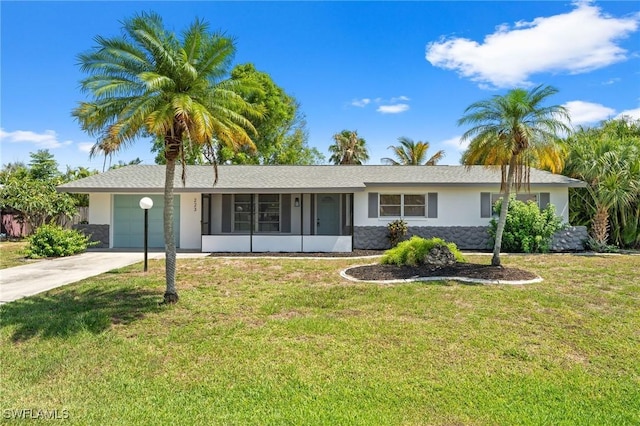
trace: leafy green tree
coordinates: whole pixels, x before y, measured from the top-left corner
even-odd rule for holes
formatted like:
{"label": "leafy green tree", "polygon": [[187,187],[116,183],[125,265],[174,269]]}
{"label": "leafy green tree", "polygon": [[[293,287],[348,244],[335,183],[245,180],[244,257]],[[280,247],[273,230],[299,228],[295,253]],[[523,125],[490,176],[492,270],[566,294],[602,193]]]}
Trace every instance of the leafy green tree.
{"label": "leafy green tree", "polygon": [[369,157],[365,139],[358,136],[357,131],[344,130],[339,133],[333,135],[334,143],[328,147],[331,154],[329,161],[336,165],[361,165],[367,161]]}
{"label": "leafy green tree", "polygon": [[[306,129],[306,123],[296,100],[275,84],[268,74],[256,70],[253,64],[244,64],[235,66],[231,73],[232,80],[249,81],[261,89],[242,94],[245,100],[263,109],[264,117],[251,120],[257,132],[253,140],[255,146],[245,146],[237,148],[217,144],[215,152],[196,145],[186,145],[184,149],[185,163],[196,165],[219,163],[244,164],[317,164],[325,159],[318,150],[308,146],[308,133]],[[152,151],[157,153],[155,160],[156,164],[165,164],[162,140],[156,139]]]}
{"label": "leafy green tree", "polygon": [[24,163],[20,162],[10,163],[5,164],[0,172],[0,184],[6,184],[10,178],[14,177],[19,179],[23,179],[29,176],[29,169]]}
{"label": "leafy green tree", "polygon": [[398,139],[399,145],[395,146],[389,146],[388,149],[391,149],[396,159],[388,158],[382,158],[382,162],[393,165],[426,165],[431,166],[436,165],[438,161],[442,159],[445,155],[444,151],[440,150],[427,159],[427,154],[430,146],[429,142],[415,142],[411,139],[406,137],[401,137]]}
{"label": "leafy green tree", "polygon": [[29,175],[21,178],[14,176],[9,178],[0,189],[0,207],[4,209],[12,209],[18,212],[20,219],[29,224],[31,230],[34,231],[44,224],[53,222],[58,216],[63,215],[71,218],[76,212],[76,200],[68,194],[57,192],[56,187],[58,181],[52,179],[48,180],[36,179]]}
{"label": "leafy green tree", "polygon": [[[84,178],[98,173],[98,170],[91,170],[87,168],[81,166],[77,168],[73,169],[67,166],[67,172],[63,175],[62,180],[64,183]],[[76,200],[76,205],[79,207],[89,207],[89,194],[74,193],[69,195]]]}
{"label": "leafy green tree", "polygon": [[173,225],[174,209],[174,181],[176,162],[184,162],[185,144],[212,147],[218,143],[233,147],[254,146],[248,133],[256,133],[250,119],[261,118],[261,109],[243,99],[255,86],[248,81],[228,79],[229,69],[235,50],[234,41],[220,34],[210,33],[205,22],[196,19],[180,36],[164,28],[162,18],[154,13],[143,13],[123,21],[123,35],[110,38],[97,37],[95,41],[98,46],[79,56],[82,71],[89,75],[81,81],[82,89],[93,97],[92,101],[82,102],[73,112],[83,130],[98,138],[99,143],[107,141],[116,150],[132,143],[139,138],[149,136],[163,139],[166,164],[164,199],[164,231],[166,258],[166,289],[163,303],[175,303],[179,300],[175,281],[176,273],[176,250]]}
{"label": "leafy green tree", "polygon": [[566,140],[568,148],[568,155],[563,173],[568,176],[586,181],[587,188],[575,188],[570,191],[570,209],[572,216],[572,223],[589,225],[595,248],[606,246],[610,242],[620,247],[640,246],[640,121],[627,118],[604,121],[598,128],[580,128]]}
{"label": "leafy green tree", "polygon": [[31,160],[29,164],[30,175],[37,180],[49,181],[62,176],[58,168],[58,164],[53,155],[46,149],[44,150],[39,150],[34,153],[30,153]]}
{"label": "leafy green tree", "polygon": [[557,93],[557,89],[549,86],[538,86],[528,91],[524,89],[512,89],[504,95],[496,95],[489,99],[476,102],[467,107],[462,118],[457,121],[459,125],[469,124],[473,126],[463,134],[462,141],[470,140],[469,148],[463,157],[466,165],[477,164],[479,158],[485,166],[500,166],[502,173],[501,185],[502,199],[502,207],[497,226],[492,261],[492,265],[501,266],[500,254],[502,239],[508,211],[511,188],[519,189],[524,185],[528,186],[529,170],[532,165],[544,164],[555,170],[561,170],[563,161],[563,149],[557,142],[559,134],[569,132],[568,125],[570,118],[565,108],[558,105],[544,106],[543,103],[551,96]]}
{"label": "leafy green tree", "polygon": [[1,208],[14,210],[18,215],[18,219],[28,224],[31,231],[35,231],[44,224],[53,222],[61,215],[71,218],[77,212],[76,205],[85,197],[88,204],[88,196],[81,194],[73,194],[60,193],[56,192],[56,186],[78,176],[80,171],[73,172],[68,168],[67,173],[63,175],[58,169],[58,164],[53,155],[47,150],[41,150],[30,154],[31,161],[27,167],[22,163],[7,164],[0,173],[2,186],[0,190],[1,196]]}
{"label": "leafy green tree", "polygon": [[254,122],[258,134],[254,139],[256,150],[255,155],[250,157],[257,164],[273,164],[273,158],[280,151],[282,140],[288,131],[296,116],[298,105],[294,98],[290,96],[274,82],[269,74],[256,70],[252,63],[236,65],[230,74],[232,79],[252,81],[262,89],[245,94],[245,99],[264,108],[265,113],[262,118]]}

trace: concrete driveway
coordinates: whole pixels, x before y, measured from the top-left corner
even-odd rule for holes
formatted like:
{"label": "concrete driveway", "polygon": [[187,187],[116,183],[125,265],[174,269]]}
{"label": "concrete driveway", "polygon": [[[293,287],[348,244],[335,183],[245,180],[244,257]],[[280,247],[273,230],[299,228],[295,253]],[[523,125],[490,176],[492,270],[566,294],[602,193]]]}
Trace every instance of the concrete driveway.
{"label": "concrete driveway", "polygon": [[[139,262],[143,262],[144,254],[140,252],[89,251],[75,256],[43,260],[26,265],[0,270],[0,304],[9,302],[78,281]],[[177,257],[193,257],[206,256],[206,253],[179,253]],[[160,259],[164,258],[164,253],[155,252],[148,255],[148,259]]]}

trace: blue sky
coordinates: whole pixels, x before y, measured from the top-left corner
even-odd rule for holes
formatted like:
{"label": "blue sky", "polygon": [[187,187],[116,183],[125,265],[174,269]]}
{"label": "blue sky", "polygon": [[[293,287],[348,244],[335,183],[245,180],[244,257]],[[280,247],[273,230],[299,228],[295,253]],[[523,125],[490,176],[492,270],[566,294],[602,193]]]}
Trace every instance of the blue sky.
{"label": "blue sky", "polygon": [[[29,162],[29,153],[48,148],[63,168],[81,166],[102,170],[103,158],[89,159],[88,150],[95,141],[79,129],[70,112],[84,96],[78,89],[81,77],[76,55],[94,46],[93,37],[118,35],[121,20],[143,11],[154,11],[163,16],[166,26],[178,33],[197,17],[208,21],[212,30],[219,30],[236,39],[237,51],[234,63],[252,62],[258,70],[269,73],[275,82],[298,100],[307,119],[310,145],[319,149],[327,158],[332,135],[344,129],[355,130],[366,139],[370,154],[369,164],[380,164],[380,159],[392,154],[387,148],[403,136],[431,143],[430,153],[443,148],[447,155],[440,164],[458,164],[463,147],[458,140],[465,129],[456,125],[467,105],[517,87],[529,88],[542,83],[554,86],[560,91],[551,101],[569,107],[574,125],[591,125],[624,113],[640,119],[640,8],[636,2],[567,2],[563,1],[461,2],[51,2],[1,1],[0,6],[1,25],[0,163]],[[154,164],[149,141],[142,139],[112,159],[126,162],[138,157],[146,164]]]}

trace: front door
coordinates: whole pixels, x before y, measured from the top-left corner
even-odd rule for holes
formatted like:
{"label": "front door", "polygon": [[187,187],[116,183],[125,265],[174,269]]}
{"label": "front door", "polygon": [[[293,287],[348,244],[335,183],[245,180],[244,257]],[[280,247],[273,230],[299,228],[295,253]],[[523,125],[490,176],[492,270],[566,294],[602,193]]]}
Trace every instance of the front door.
{"label": "front door", "polygon": [[317,207],[316,230],[316,235],[340,235],[340,198],[339,194],[317,194]]}

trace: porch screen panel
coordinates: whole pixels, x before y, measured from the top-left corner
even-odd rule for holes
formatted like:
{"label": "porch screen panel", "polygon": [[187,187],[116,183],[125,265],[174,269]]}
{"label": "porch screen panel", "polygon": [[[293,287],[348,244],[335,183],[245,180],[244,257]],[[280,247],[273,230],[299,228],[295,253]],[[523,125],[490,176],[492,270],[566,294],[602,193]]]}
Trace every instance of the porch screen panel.
{"label": "porch screen panel", "polygon": [[427,217],[430,218],[437,218],[438,216],[438,194],[436,193],[428,193],[428,201],[427,205],[428,211]]}
{"label": "porch screen panel", "polygon": [[281,212],[280,207],[280,194],[258,194],[258,232],[280,232],[280,216]]}
{"label": "porch screen panel", "polygon": [[232,212],[232,198],[231,194],[222,194],[222,207],[221,218],[222,224],[221,228],[222,232],[226,233],[230,233],[232,230],[231,216]]}
{"label": "porch screen panel", "polygon": [[202,202],[201,217],[201,231],[202,235],[210,235],[211,233],[210,220],[211,194],[203,194],[201,204]]}
{"label": "porch screen panel", "polygon": [[341,235],[345,235],[345,229],[347,222],[347,194],[342,194],[341,197],[341,223],[343,226],[342,230]]}
{"label": "porch screen panel", "polygon": [[282,214],[281,221],[281,233],[291,233],[291,194],[282,194],[281,199],[281,210]]}
{"label": "porch screen panel", "polygon": [[233,215],[233,231],[240,233],[247,233],[251,232],[252,204],[252,194],[234,194]]}
{"label": "porch screen panel", "polygon": [[315,221],[315,200],[316,198],[314,194],[310,194],[310,229],[309,234],[314,236],[315,232],[315,225],[314,227]]}
{"label": "porch screen panel", "polygon": [[481,218],[491,218],[492,216],[491,193],[485,192],[480,193],[481,199]]}
{"label": "porch screen panel", "polygon": [[368,218],[378,218],[378,193],[376,192],[372,192],[368,194]]}

